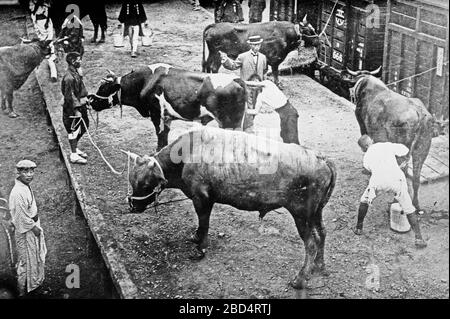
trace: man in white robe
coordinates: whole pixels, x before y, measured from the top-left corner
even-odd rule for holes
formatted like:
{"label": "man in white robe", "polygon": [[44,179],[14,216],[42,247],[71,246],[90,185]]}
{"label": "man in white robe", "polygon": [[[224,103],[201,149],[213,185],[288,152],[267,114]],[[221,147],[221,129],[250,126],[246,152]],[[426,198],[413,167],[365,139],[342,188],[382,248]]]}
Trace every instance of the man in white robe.
{"label": "man in white robe", "polygon": [[30,185],[34,175],[35,163],[29,160],[21,160],[16,164],[17,173],[17,177],[9,198],[9,207],[15,231],[14,232],[18,252],[17,271],[17,276],[19,295],[23,296],[27,294],[41,286],[45,277],[45,259],[47,251],[43,230],[41,226],[36,203],[36,200]]}

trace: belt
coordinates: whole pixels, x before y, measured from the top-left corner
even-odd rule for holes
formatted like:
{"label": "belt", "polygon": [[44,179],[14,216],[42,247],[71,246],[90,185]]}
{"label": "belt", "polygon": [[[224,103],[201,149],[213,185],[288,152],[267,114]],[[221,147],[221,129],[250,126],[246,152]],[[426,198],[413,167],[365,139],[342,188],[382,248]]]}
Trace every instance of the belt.
{"label": "belt", "polygon": [[34,222],[37,222],[39,218],[38,215],[33,216],[35,217],[31,217]]}
{"label": "belt", "polygon": [[36,16],[36,20],[46,20],[48,17],[43,14],[37,14]]}

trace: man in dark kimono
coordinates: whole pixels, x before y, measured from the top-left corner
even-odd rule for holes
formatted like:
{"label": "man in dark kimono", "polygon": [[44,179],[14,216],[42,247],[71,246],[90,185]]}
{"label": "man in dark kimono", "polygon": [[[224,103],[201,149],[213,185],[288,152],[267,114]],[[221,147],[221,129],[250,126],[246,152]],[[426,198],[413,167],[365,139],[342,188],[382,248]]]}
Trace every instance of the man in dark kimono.
{"label": "man in dark kimono", "polygon": [[63,123],[68,135],[71,152],[69,159],[71,163],[80,164],[87,164],[87,154],[78,149],[78,142],[86,131],[89,126],[89,121],[87,111],[88,93],[83,81],[82,77],[79,72],[79,68],[81,67],[81,57],[79,53],[75,52],[71,52],[66,55],[66,60],[68,64],[68,70],[62,80],[61,86],[61,90],[64,97],[63,112]]}
{"label": "man in dark kimono", "polygon": [[123,1],[118,20],[125,25],[123,37],[129,36],[130,43],[131,49],[131,57],[135,58],[137,55],[139,36],[144,36],[142,25],[144,23],[148,20],[143,6],[141,1],[135,0],[128,1]]}

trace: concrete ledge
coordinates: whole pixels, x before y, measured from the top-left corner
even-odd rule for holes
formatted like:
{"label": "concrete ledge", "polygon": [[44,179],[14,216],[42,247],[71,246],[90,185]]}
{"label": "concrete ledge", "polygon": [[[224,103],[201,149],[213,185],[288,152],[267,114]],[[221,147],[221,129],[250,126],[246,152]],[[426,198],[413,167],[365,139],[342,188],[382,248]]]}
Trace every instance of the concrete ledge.
{"label": "concrete ledge", "polygon": [[[82,185],[81,176],[74,171],[68,157],[70,147],[68,143],[67,134],[62,122],[62,96],[60,90],[60,81],[53,83],[49,82],[50,77],[47,60],[44,60],[39,67],[35,69],[35,75],[46,105],[49,117],[54,130],[64,163],[67,169],[70,180],[80,207],[102,256],[111,276],[112,281],[120,298],[127,299],[133,299],[138,298],[138,292],[137,288],[131,279],[123,262],[124,260],[119,251],[120,245],[111,234],[105,223],[104,218],[100,211],[92,202],[84,191]],[[59,80],[64,71],[61,67],[63,60],[57,64]]]}

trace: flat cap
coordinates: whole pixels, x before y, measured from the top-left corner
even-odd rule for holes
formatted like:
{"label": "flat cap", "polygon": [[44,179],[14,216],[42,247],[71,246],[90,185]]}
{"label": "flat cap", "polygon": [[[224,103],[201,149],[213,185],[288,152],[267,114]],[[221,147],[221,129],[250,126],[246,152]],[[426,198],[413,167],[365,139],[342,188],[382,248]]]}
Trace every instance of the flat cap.
{"label": "flat cap", "polygon": [[75,60],[79,57],[82,56],[77,52],[69,52],[68,54],[67,52],[66,58],[66,62],[69,63],[70,63]]}
{"label": "flat cap", "polygon": [[16,165],[16,168],[19,169],[32,168],[36,168],[37,166],[33,161],[24,159],[26,160],[24,160],[19,161]]}

